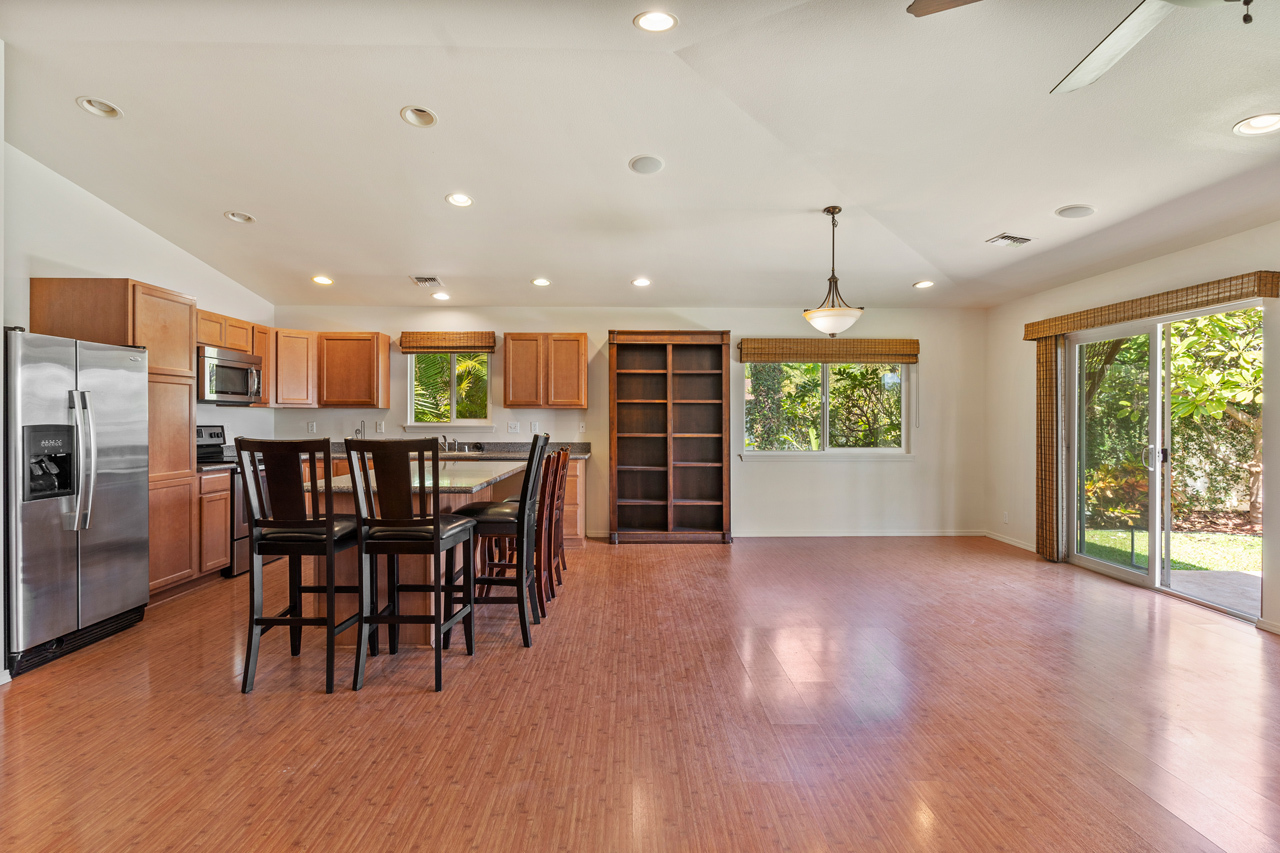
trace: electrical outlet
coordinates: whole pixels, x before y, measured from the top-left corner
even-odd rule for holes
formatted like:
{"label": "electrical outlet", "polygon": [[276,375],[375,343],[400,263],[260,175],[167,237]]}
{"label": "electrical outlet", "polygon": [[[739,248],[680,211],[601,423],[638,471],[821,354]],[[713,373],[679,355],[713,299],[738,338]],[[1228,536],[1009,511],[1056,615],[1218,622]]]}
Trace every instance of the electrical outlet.
{"label": "electrical outlet", "polygon": [[375,421],[375,433],[385,433],[385,421]]}
{"label": "electrical outlet", "polygon": [[538,421],[531,421],[530,426],[531,434],[535,435],[539,433],[539,425],[540,425]]}
{"label": "electrical outlet", "polygon": [[317,430],[317,426],[316,422],[307,422],[307,432],[310,434],[315,434]]}
{"label": "electrical outlet", "polygon": [[1009,516],[1008,512],[1004,512],[1003,515],[1003,523],[1008,525],[1009,521]]}
{"label": "electrical outlet", "polygon": [[520,431],[520,425],[518,421],[516,422],[507,422],[507,433],[518,434]]}
{"label": "electrical outlet", "polygon": [[585,422],[580,422],[579,428],[579,432],[581,433],[585,433],[586,431],[586,426],[587,426]]}

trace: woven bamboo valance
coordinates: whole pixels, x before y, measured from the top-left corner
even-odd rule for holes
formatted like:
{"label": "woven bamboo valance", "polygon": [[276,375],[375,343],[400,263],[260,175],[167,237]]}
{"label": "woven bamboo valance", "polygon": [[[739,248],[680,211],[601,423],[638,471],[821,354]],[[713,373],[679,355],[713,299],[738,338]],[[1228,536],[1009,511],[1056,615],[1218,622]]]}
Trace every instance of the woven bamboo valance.
{"label": "woven bamboo valance", "polygon": [[407,354],[432,353],[493,353],[496,348],[496,332],[402,332],[398,342],[401,351]]}
{"label": "woven bamboo valance", "polygon": [[918,363],[919,341],[914,339],[848,339],[814,338],[761,339],[743,338],[739,345],[742,363],[897,363]]}
{"label": "woven bamboo valance", "polygon": [[1034,340],[1127,322],[1200,309],[1248,299],[1264,297],[1280,297],[1280,272],[1268,271],[1258,271],[1250,273],[1191,286],[1026,324],[1023,340]]}

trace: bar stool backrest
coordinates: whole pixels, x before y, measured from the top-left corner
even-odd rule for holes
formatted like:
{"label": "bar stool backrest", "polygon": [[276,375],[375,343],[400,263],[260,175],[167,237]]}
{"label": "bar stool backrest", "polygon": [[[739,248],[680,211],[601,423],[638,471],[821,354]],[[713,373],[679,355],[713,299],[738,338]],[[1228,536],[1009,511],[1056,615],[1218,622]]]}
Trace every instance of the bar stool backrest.
{"label": "bar stool backrest", "polygon": [[[241,437],[235,440],[236,453],[248,502],[250,519],[255,528],[265,530],[276,528],[332,528],[334,519],[330,459],[330,439],[296,440],[249,439]],[[323,488],[319,488],[318,471],[323,468]],[[308,482],[304,481],[304,459],[309,463],[306,467]],[[323,510],[320,502],[323,493]]]}
{"label": "bar stool backrest", "polygon": [[531,546],[534,531],[535,511],[539,487],[542,481],[543,463],[549,438],[547,434],[535,435],[532,442],[521,489],[518,510],[517,537],[517,548],[523,554],[526,543]]}
{"label": "bar stool backrest", "polygon": [[[439,542],[440,522],[440,479],[439,438],[383,440],[347,439],[345,444],[350,464],[357,511],[363,524],[376,522],[378,526],[424,526],[429,521]],[[425,488],[428,456],[430,460],[430,490]],[[416,509],[413,492],[415,484],[418,488]]]}

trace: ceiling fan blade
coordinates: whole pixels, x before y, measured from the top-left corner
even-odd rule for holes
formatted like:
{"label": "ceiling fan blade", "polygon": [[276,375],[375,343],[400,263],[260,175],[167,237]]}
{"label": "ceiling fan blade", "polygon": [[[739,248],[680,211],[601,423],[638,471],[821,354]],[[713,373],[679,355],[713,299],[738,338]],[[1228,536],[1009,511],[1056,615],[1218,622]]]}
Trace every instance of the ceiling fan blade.
{"label": "ceiling fan blade", "polygon": [[917,17],[921,17],[939,12],[948,10],[973,3],[979,0],[916,0],[908,7],[907,11]]}
{"label": "ceiling fan blade", "polygon": [[1061,81],[1050,93],[1068,92],[1084,87],[1096,81],[1143,38],[1167,15],[1173,10],[1174,6],[1164,0],[1145,0],[1132,12]]}

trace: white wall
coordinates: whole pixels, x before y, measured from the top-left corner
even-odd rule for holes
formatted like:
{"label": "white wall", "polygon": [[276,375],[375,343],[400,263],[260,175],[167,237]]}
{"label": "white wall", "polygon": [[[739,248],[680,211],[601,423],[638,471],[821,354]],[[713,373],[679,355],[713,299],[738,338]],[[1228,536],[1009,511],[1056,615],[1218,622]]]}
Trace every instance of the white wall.
{"label": "white wall", "polygon": [[[491,419],[498,425],[495,433],[470,433],[443,427],[440,432],[480,441],[530,440],[530,421],[535,421],[557,441],[591,441],[594,455],[588,466],[586,527],[589,535],[604,535],[608,529],[608,372],[607,333],[609,329],[729,329],[733,331],[732,396],[732,524],[734,535],[864,535],[978,533],[984,529],[982,464],[985,345],[985,310],[871,310],[857,323],[854,336],[920,338],[921,354],[917,372],[922,425],[911,434],[911,456],[895,460],[811,458],[739,460],[743,445],[743,368],[737,360],[736,343],[741,336],[813,336],[797,309],[569,309],[363,308],[316,306],[277,306],[277,325],[298,329],[383,331],[394,337],[407,330],[586,331],[590,348],[588,411],[508,410],[501,408],[501,340],[491,368]],[[276,436],[304,437],[308,420],[317,422],[317,435],[348,436],[363,418],[371,435],[377,420],[386,420],[387,436],[403,435],[401,428],[408,418],[407,360],[392,347],[392,410],[277,410]],[[520,435],[506,434],[508,420],[520,421]]]}
{"label": "white wall", "polygon": [[[5,167],[0,159],[0,267],[5,263]],[[7,583],[0,583],[0,650],[7,647],[8,630],[6,621],[7,605],[5,598],[7,594]],[[0,139],[3,139],[4,123],[4,42],[0,40]],[[7,289],[0,281],[0,329],[6,322],[3,301],[3,294]],[[9,679],[7,670],[0,666],[0,684],[6,683]],[[0,488],[0,512],[7,513],[8,509],[4,502],[3,488]],[[7,548],[7,542],[0,544]]]}
{"label": "white wall", "polygon": [[[1025,323],[1066,313],[1258,270],[1280,270],[1280,221],[1018,300],[991,309],[988,316],[987,385],[990,410],[985,451],[988,462],[986,529],[995,536],[1029,549],[1035,549],[1035,344],[1021,340]],[[1264,539],[1264,616],[1280,622],[1280,530]],[[1280,443],[1280,418],[1265,419],[1266,447],[1273,451]],[[1274,346],[1275,319],[1269,316],[1265,328],[1268,350]],[[1267,371],[1268,385],[1280,378],[1280,371]],[[1276,312],[1268,299],[1268,316]],[[1280,470],[1280,459],[1269,469]]]}
{"label": "white wall", "polygon": [[[269,302],[8,144],[4,145],[4,169],[7,179],[5,198],[4,320],[8,325],[28,326],[30,277],[128,277],[193,296],[201,308],[264,324],[274,323],[274,308]],[[271,436],[275,421],[269,410],[203,405],[198,406],[198,423],[225,424],[230,435]]]}

